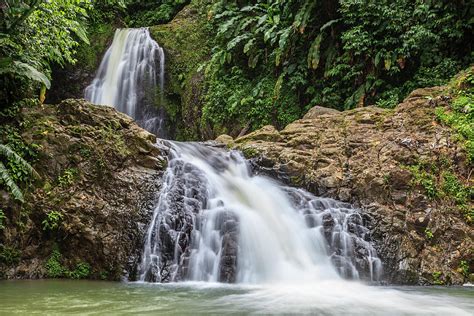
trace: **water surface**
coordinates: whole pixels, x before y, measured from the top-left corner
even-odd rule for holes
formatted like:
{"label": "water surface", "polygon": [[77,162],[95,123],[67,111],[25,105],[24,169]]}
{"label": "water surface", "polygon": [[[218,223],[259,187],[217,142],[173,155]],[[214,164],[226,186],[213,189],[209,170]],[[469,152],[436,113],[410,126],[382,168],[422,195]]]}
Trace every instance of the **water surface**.
{"label": "water surface", "polygon": [[352,282],[339,282],[335,281],[296,285],[282,284],[270,284],[259,286],[226,285],[214,283],[194,282],[167,284],[135,283],[121,283],[90,281],[42,280],[38,281],[0,281],[0,315],[26,315],[37,314],[60,315],[67,314],[98,315],[109,314],[118,315],[139,314],[158,315],[236,315],[259,314],[301,314],[324,315],[473,315],[474,307],[474,288],[462,287],[399,287],[395,288],[367,286]]}

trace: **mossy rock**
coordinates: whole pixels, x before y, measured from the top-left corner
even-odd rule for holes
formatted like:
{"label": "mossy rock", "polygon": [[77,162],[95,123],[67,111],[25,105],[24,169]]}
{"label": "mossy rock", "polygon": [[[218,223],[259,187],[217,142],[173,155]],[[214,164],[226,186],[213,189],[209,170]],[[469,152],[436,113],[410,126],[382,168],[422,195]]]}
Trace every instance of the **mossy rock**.
{"label": "mossy rock", "polygon": [[198,71],[200,66],[210,58],[211,47],[209,42],[210,31],[207,19],[207,8],[210,1],[202,0],[194,0],[176,15],[170,23],[150,27],[151,36],[165,49],[166,67],[165,100],[163,105],[171,121],[169,125],[175,128],[177,133],[174,138],[187,140],[200,138],[199,122],[201,114],[201,99],[203,95],[204,79],[202,72]]}

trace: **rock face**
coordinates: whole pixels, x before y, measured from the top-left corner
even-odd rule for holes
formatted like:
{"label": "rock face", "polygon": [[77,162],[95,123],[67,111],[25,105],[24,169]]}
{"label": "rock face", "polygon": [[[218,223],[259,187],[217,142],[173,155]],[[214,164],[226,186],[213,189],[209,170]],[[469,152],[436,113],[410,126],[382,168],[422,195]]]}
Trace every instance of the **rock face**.
{"label": "rock face", "polygon": [[[155,136],[138,127],[130,118],[109,107],[95,106],[83,100],[70,99],[59,104],[27,109],[22,113],[24,125],[23,140],[38,145],[38,159],[33,165],[42,178],[35,184],[35,189],[26,193],[26,202],[21,206],[12,202],[5,193],[0,199],[0,204],[7,216],[6,228],[0,232],[0,241],[3,258],[0,262],[0,276],[7,278],[38,278],[52,276],[55,271],[64,276],[79,276],[70,272],[81,266],[90,266],[81,276],[115,280],[128,275],[133,278],[143,242],[143,235],[150,218],[160,185],[162,171],[165,167],[165,159],[160,156],[160,150],[154,146]],[[13,258],[6,260],[5,252],[14,253]]]}
{"label": "rock face", "polygon": [[166,59],[166,73],[164,103],[163,105],[167,113],[172,134],[176,134],[174,139],[183,140],[192,140],[205,139],[208,132],[200,126],[200,120],[202,113],[202,104],[204,96],[204,70],[198,71],[201,64],[210,58],[211,47],[209,42],[210,32],[207,22],[207,7],[211,1],[207,0],[192,0],[169,23],[150,27],[150,34],[165,51]]}
{"label": "rock face", "polygon": [[384,263],[385,279],[390,283],[413,284],[462,284],[472,269],[473,230],[461,209],[472,209],[472,201],[468,200],[467,205],[460,206],[451,192],[446,189],[448,177],[460,186],[469,182],[470,169],[464,149],[453,140],[454,132],[436,122],[435,107],[449,107],[449,98],[445,96],[442,88],[416,90],[394,110],[369,107],[340,112],[317,107],[310,110],[303,119],[296,121],[280,131],[268,126],[233,141],[227,136],[220,137],[228,146],[242,150],[248,158],[252,158],[257,170],[296,186],[301,186],[318,195],[331,197],[360,206],[372,220],[371,227],[378,253]]}

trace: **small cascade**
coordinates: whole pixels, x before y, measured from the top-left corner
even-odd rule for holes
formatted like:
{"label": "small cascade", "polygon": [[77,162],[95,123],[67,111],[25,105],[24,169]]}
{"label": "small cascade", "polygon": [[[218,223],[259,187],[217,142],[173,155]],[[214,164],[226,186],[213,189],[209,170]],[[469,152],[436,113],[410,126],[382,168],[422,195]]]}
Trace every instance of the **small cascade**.
{"label": "small cascade", "polygon": [[279,282],[318,281],[343,278],[377,281],[381,273],[381,263],[371,243],[369,230],[364,226],[366,219],[351,205],[326,198],[319,198],[303,190],[284,186],[266,177],[253,175],[246,161],[239,152],[209,147],[200,144],[168,142],[170,149],[170,158],[159,200],[147,233],[140,268],[140,281],[163,282],[188,280],[213,282],[246,283],[254,284]]}
{"label": "small cascade", "polygon": [[162,138],[167,138],[167,134],[164,122],[165,118],[164,109],[156,107],[163,104],[163,96],[165,76],[165,57],[163,49],[152,39],[147,28],[139,28],[137,29],[116,29],[112,44],[104,56],[94,80],[85,90],[85,99],[95,104],[112,106],[135,119],[139,125]]}
{"label": "small cascade", "polygon": [[293,205],[304,218],[308,227],[321,229],[327,244],[328,253],[333,264],[341,276],[347,279],[359,279],[361,278],[372,281],[377,281],[381,277],[382,267],[382,263],[370,241],[370,231],[364,224],[368,219],[364,219],[361,213],[349,204],[328,198],[323,198],[317,197],[301,189],[286,187],[285,190],[293,202]]}

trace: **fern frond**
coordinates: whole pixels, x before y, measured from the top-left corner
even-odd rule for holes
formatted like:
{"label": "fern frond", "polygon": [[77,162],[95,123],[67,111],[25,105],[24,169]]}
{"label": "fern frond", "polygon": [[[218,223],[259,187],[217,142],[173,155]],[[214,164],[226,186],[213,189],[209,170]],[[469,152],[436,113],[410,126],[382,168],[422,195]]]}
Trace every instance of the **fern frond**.
{"label": "fern frond", "polygon": [[8,172],[8,171],[5,166],[1,161],[0,163],[0,178],[3,182],[8,188],[11,193],[14,197],[16,199],[22,202],[24,202],[23,194],[19,188],[15,183]]}
{"label": "fern frond", "polygon": [[37,178],[41,177],[39,175],[33,167],[25,160],[14,151],[8,146],[3,144],[0,144],[0,156],[3,156],[13,161],[17,164],[21,166],[23,169],[36,178]]}

